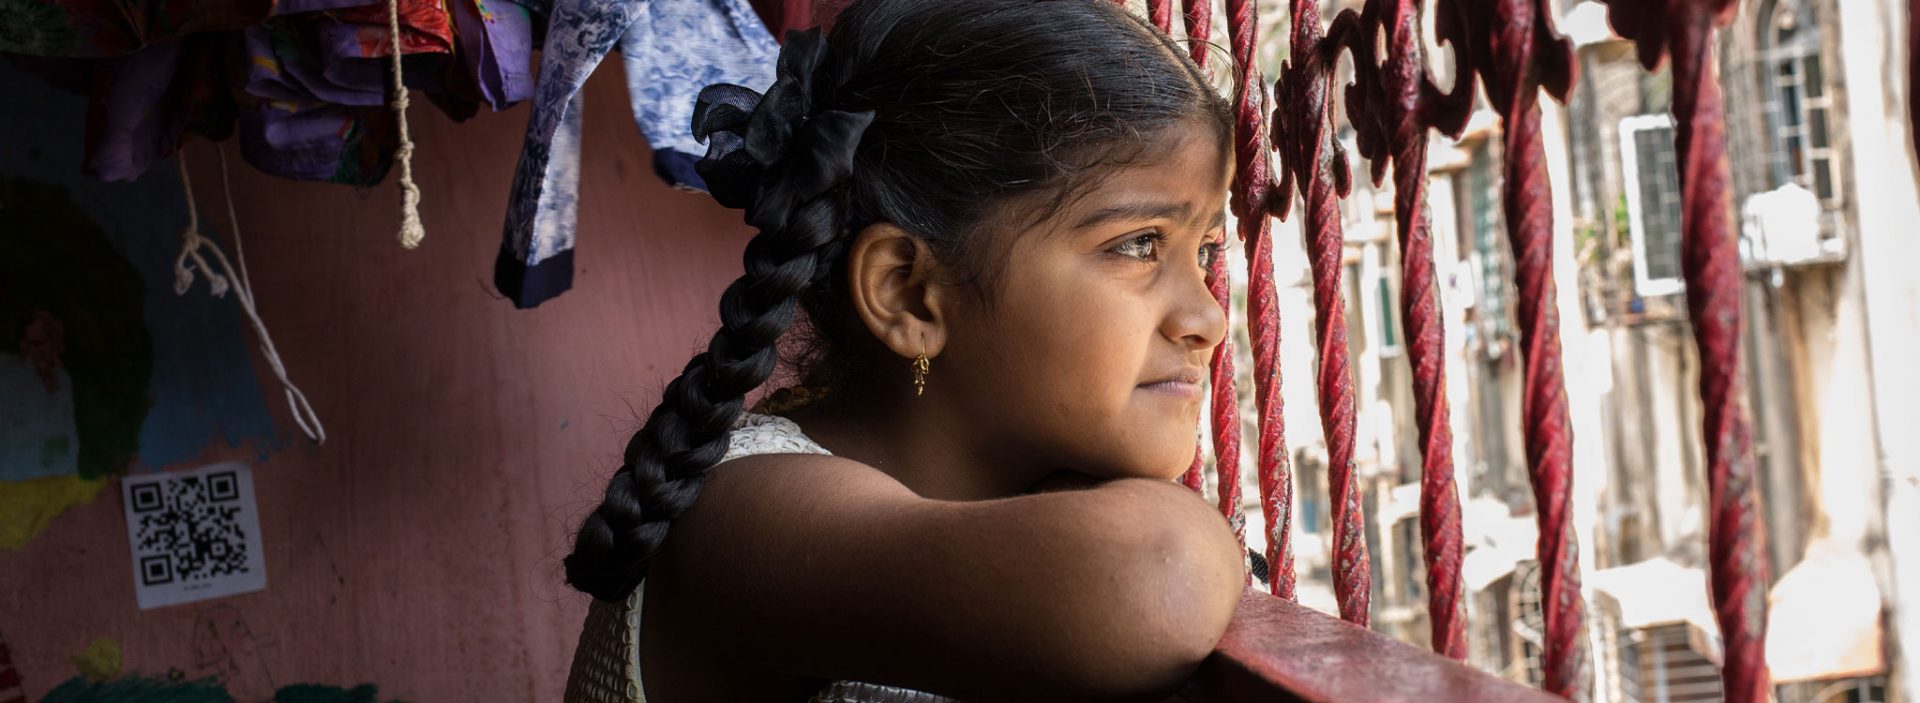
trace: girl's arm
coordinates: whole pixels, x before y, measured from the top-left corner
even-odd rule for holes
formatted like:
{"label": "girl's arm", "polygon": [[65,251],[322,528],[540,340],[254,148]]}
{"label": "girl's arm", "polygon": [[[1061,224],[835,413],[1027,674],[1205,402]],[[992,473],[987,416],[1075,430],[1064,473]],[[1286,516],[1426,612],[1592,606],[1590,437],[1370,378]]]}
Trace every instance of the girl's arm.
{"label": "girl's arm", "polygon": [[648,576],[649,601],[659,592],[703,632],[704,641],[684,643],[754,670],[819,678],[842,678],[909,687],[972,700],[1156,699],[1177,690],[1222,635],[1244,585],[1239,546],[1223,519],[1190,490],[1170,482],[1128,478],[1071,490],[976,502],[924,500],[880,471],[850,460],[825,456],[750,456],[716,467],[697,505],[675,523]]}

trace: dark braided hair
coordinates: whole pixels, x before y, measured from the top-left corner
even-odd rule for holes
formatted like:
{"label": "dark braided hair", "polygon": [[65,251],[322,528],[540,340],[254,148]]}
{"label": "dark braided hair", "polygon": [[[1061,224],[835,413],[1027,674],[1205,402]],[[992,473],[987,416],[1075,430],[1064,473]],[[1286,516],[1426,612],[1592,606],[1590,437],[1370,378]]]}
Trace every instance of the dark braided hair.
{"label": "dark braided hair", "polygon": [[721,328],[665,389],[662,400],[631,439],[601,503],[583,522],[565,564],[567,583],[602,600],[621,601],[642,581],[672,522],[693,506],[709,469],[723,456],[747,394],[769,379],[779,362],[777,344],[804,312],[802,353],[790,360],[811,385],[833,388],[841,397],[889,354],[851,312],[845,289],[845,252],[850,234],[876,222],[893,223],[925,241],[938,260],[987,300],[990,286],[984,229],[1041,221],[1097,182],[1100,173],[1135,158],[1167,128],[1192,123],[1214,135],[1225,159],[1232,126],[1228,104],[1172,40],[1109,0],[856,0],[841,13],[827,39],[814,30],[788,33],[775,83],[764,96],[741,86],[715,85],[703,90],[694,118],[694,133],[710,145],[698,168],[719,203],[746,211],[746,222],[760,230],[744,250],[744,275],[728,286],[720,301]]}

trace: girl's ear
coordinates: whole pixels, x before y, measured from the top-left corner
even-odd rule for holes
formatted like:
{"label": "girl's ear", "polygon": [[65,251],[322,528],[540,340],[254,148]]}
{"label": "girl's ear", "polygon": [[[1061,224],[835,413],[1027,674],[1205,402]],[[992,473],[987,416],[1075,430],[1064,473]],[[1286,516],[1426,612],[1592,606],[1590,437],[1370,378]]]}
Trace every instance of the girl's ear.
{"label": "girl's ear", "polygon": [[924,240],[893,224],[880,223],[868,226],[856,233],[847,256],[849,294],[855,311],[870,331],[893,352],[909,359],[922,354],[935,358],[944,348],[949,323],[948,308],[956,298],[953,288],[941,282],[940,265]]}

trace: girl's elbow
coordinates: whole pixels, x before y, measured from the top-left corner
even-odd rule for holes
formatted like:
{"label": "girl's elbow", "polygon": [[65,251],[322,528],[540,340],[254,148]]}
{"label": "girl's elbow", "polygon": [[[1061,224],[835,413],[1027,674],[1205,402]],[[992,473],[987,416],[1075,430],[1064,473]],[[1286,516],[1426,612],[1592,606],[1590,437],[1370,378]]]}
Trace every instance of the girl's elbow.
{"label": "girl's elbow", "polygon": [[1245,588],[1243,549],[1222,517],[1203,506],[1197,515],[1167,521],[1162,537],[1161,563],[1145,565],[1146,572],[1158,571],[1142,585],[1148,587],[1138,596],[1146,601],[1138,606],[1151,615],[1143,620],[1159,630],[1161,644],[1153,654],[1162,661],[1164,667],[1177,668],[1188,673],[1211,653],[1224,633]]}
{"label": "girl's elbow", "polygon": [[1137,541],[1124,560],[1125,587],[1118,589],[1107,620],[1113,650],[1098,667],[1104,680],[1093,683],[1101,698],[1120,700],[1161,700],[1184,684],[1214,649],[1226,629],[1246,584],[1240,546],[1224,519],[1182,487],[1169,487],[1184,494],[1167,495],[1148,519],[1137,520],[1131,538]]}

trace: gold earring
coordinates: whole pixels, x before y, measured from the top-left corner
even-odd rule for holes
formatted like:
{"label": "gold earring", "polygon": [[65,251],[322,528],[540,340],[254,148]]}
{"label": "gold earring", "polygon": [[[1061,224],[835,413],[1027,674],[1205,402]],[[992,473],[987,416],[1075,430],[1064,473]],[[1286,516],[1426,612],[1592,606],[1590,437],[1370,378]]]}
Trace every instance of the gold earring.
{"label": "gold earring", "polygon": [[925,378],[930,369],[930,363],[928,358],[924,353],[916,356],[912,363],[913,377],[913,381],[916,391],[916,396],[923,395],[925,384]]}

